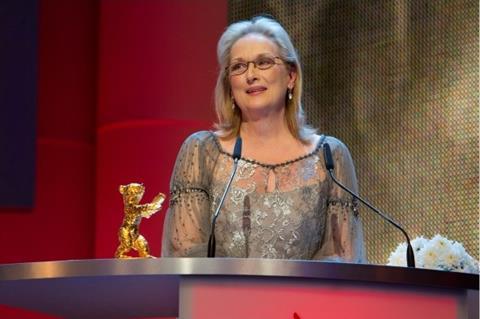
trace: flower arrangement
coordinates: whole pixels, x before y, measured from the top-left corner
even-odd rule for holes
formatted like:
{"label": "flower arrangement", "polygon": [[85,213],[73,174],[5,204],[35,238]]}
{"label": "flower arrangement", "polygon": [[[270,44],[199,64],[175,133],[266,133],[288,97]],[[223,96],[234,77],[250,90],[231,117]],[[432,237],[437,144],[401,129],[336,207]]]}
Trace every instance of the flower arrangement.
{"label": "flower arrangement", "polygon": [[[421,236],[416,238],[411,243],[415,254],[416,267],[423,268],[470,273],[479,273],[479,264],[473,257],[468,254],[461,243],[454,241],[437,234],[433,238],[428,239]],[[396,250],[390,254],[387,265],[396,266],[406,266],[406,254],[407,244],[404,242],[397,246]]]}

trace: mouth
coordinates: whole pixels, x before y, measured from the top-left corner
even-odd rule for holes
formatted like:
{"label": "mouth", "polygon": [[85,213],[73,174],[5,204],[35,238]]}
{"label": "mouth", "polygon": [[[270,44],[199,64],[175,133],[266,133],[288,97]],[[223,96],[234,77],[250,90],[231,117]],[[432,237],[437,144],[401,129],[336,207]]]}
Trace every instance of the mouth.
{"label": "mouth", "polygon": [[253,86],[255,87],[251,87],[246,90],[246,93],[250,95],[256,95],[267,90],[267,88],[262,86]]}

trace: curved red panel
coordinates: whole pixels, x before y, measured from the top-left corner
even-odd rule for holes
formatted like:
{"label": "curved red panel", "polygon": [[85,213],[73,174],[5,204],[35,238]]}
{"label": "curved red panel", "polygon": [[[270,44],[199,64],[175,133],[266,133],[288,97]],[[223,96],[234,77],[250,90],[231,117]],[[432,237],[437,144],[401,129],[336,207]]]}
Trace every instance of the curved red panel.
{"label": "curved red panel", "polygon": [[[215,0],[207,3],[199,1],[164,1],[102,0],[100,9],[99,97],[98,101],[97,136],[96,244],[95,257],[112,257],[118,242],[117,231],[123,218],[122,199],[117,189],[120,184],[136,181],[146,183],[145,201],[149,201],[159,191],[168,193],[168,186],[175,158],[181,143],[190,133],[202,129],[209,129],[214,120],[213,93],[217,74],[216,55],[216,44],[227,23],[227,1]],[[162,213],[142,222],[141,230],[149,240],[153,255],[159,255],[165,203]]]}
{"label": "curved red panel", "polygon": [[2,225],[8,225],[0,234],[0,241],[5,242],[0,262],[4,263],[13,262],[40,261],[63,259],[75,259],[88,258],[92,257],[93,239],[92,232],[94,219],[93,215],[94,177],[92,173],[94,166],[94,150],[91,145],[56,139],[41,139],[37,145],[37,165],[36,196],[34,209],[27,211],[10,210],[1,212]]}

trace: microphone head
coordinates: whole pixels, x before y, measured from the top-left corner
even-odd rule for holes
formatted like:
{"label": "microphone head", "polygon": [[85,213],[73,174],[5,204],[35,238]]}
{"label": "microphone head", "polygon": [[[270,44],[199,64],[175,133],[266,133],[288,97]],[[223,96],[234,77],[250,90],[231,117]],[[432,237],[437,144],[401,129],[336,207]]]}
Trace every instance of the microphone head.
{"label": "microphone head", "polygon": [[334,163],[330,147],[328,143],[324,143],[323,146],[324,155],[325,165],[327,170],[333,170],[334,168]]}
{"label": "microphone head", "polygon": [[232,156],[234,160],[239,160],[241,156],[242,146],[242,140],[240,136],[238,136],[235,143],[233,154],[233,156]]}

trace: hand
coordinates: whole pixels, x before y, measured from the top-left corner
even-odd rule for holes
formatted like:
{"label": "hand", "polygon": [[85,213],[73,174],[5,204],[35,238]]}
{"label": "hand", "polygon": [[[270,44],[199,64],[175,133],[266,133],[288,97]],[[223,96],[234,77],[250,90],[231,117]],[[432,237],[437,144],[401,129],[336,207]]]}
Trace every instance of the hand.
{"label": "hand", "polygon": [[159,208],[159,210],[161,206],[165,199],[165,195],[161,193],[160,193],[154,197],[153,202],[154,204],[155,202],[155,204],[160,206]]}

